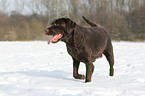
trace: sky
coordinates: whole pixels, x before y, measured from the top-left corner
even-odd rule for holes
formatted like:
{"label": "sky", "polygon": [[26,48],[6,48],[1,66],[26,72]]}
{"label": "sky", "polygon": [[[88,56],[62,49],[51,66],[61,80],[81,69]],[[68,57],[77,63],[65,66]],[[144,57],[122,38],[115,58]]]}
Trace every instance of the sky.
{"label": "sky", "polygon": [[[13,11],[16,11],[17,7],[18,7],[20,6],[16,6],[16,0],[8,0],[7,0],[8,2],[8,6],[7,13],[9,13]],[[31,11],[27,5],[30,0],[24,0],[24,1],[26,5],[24,7],[24,12],[23,10],[22,14],[27,15],[27,14],[31,14]],[[0,5],[3,4],[1,2],[3,1],[1,0],[0,1]],[[2,6],[0,6],[0,11],[1,9],[2,11]],[[22,2],[21,1],[23,0],[17,0],[18,1]]]}

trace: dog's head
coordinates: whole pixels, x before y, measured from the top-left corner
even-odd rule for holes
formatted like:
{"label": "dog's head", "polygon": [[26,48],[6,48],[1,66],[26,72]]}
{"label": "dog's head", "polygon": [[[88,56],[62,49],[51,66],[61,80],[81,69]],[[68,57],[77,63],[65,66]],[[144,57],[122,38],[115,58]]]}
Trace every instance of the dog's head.
{"label": "dog's head", "polygon": [[56,43],[61,40],[62,40],[67,36],[72,33],[72,32],[76,26],[76,23],[71,20],[72,19],[66,18],[61,18],[59,19],[58,19],[52,22],[50,27],[49,27],[45,30],[45,34],[48,35],[53,35],[53,37],[48,41],[48,45],[51,41],[52,43]]}

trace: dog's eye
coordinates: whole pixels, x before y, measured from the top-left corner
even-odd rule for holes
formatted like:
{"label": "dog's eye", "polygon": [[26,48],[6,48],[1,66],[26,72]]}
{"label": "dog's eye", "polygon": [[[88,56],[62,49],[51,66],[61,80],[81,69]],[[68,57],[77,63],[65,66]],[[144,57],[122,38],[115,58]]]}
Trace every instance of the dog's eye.
{"label": "dog's eye", "polygon": [[54,26],[59,26],[59,24],[54,24]]}

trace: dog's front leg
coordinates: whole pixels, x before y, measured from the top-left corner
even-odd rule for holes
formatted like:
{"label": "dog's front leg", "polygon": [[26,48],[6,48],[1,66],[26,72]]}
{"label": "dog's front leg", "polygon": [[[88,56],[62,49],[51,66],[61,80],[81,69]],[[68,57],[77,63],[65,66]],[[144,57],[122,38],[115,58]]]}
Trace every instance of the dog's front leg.
{"label": "dog's front leg", "polygon": [[85,82],[91,82],[92,75],[94,70],[94,65],[91,63],[86,63],[86,78]]}
{"label": "dog's front leg", "polygon": [[76,79],[85,79],[85,76],[84,75],[78,74],[79,64],[80,66],[80,61],[77,60],[73,58],[73,77]]}

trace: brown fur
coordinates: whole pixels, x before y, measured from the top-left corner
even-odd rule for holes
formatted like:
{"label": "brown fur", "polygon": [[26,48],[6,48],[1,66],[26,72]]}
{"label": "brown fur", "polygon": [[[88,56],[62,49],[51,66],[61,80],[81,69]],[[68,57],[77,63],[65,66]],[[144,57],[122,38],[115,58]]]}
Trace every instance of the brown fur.
{"label": "brown fur", "polygon": [[[113,76],[114,72],[114,71],[113,67],[114,63],[113,49],[110,36],[109,34],[104,28],[100,27],[94,23],[92,22],[91,22],[85,18],[85,22],[86,21],[93,27],[87,28],[83,27],[77,24],[70,19],[68,18],[62,18],[58,19],[53,22],[52,23],[51,27],[48,28],[48,32],[47,30],[46,33],[47,35],[54,34],[52,35],[59,34],[63,34],[63,37],[57,41],[59,41],[60,40],[66,43],[67,50],[70,55],[72,56],[73,62],[73,74],[74,78],[79,79],[85,79],[85,82],[91,82],[91,78],[94,70],[94,66],[93,63],[96,59],[104,54],[106,57],[110,65],[110,76]],[[86,64],[86,78],[85,76],[78,73],[80,62],[82,62]]]}

